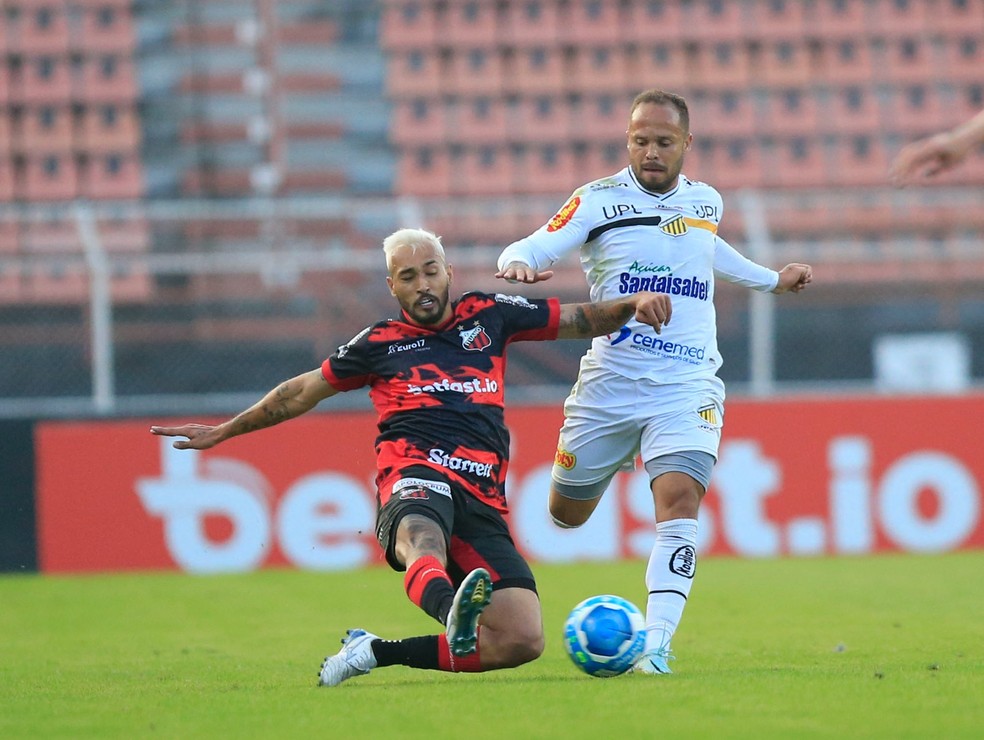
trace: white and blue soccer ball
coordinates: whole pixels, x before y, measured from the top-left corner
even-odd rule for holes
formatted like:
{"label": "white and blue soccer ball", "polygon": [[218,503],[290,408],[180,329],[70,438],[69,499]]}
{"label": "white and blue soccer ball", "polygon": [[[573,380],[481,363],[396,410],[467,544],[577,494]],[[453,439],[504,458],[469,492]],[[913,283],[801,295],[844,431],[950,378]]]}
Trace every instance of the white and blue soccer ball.
{"label": "white and blue soccer ball", "polygon": [[610,677],[625,673],[644,652],[646,643],[645,619],[640,610],[630,601],[614,595],[599,595],[588,598],[573,608],[564,625],[564,644],[568,654],[575,665],[590,676],[599,677]]}

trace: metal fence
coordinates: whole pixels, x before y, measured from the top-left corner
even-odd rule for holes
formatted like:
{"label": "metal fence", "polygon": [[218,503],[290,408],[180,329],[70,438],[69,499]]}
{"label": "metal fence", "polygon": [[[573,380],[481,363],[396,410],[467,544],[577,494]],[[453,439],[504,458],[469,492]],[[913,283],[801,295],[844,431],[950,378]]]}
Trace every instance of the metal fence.
{"label": "metal fence", "polygon": [[[422,225],[443,234],[459,289],[506,290],[493,276],[495,258],[506,240],[521,237],[546,220],[564,200],[560,197],[447,200],[332,199],[314,200],[157,201],[49,206],[4,206],[0,211],[0,245],[16,242],[16,248],[0,249],[0,417],[52,417],[181,413],[227,413],[242,408],[282,379],[314,367],[367,324],[393,313],[396,305],[385,286],[381,239],[399,226]],[[977,386],[984,378],[984,187],[872,191],[728,192],[721,234],[750,258],[777,268],[793,260],[813,263],[816,282],[802,295],[774,297],[718,284],[719,342],[726,361],[721,373],[733,394],[771,395],[789,392],[955,392]],[[574,378],[584,342],[518,344],[510,354],[509,392],[515,399],[561,399]],[[586,300],[585,280],[575,257],[564,260],[552,282],[507,288],[528,295],[555,294],[566,300]],[[362,397],[339,402],[362,406]]]}

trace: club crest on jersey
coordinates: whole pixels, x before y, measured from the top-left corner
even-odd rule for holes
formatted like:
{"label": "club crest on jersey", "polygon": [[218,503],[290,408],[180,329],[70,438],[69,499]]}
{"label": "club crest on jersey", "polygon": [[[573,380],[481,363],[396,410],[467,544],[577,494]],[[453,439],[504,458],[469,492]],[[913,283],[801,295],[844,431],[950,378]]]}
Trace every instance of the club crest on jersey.
{"label": "club crest on jersey", "polygon": [[570,222],[579,206],[581,202],[580,196],[574,196],[556,213],[547,226],[547,231],[550,232],[558,231]]}
{"label": "club crest on jersey", "polygon": [[491,339],[480,324],[476,324],[474,327],[467,329],[463,328],[459,328],[459,332],[463,348],[470,351],[483,351],[491,345]]}
{"label": "club crest on jersey", "polygon": [[659,225],[660,230],[669,235],[674,237],[683,235],[688,232],[688,226],[682,215],[678,215]]}

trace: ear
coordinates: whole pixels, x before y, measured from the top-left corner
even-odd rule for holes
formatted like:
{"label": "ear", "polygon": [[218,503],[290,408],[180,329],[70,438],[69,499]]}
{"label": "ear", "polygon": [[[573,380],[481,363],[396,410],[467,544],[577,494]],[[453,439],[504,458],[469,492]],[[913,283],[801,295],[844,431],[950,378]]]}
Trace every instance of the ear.
{"label": "ear", "polygon": [[396,294],[394,288],[394,282],[391,276],[386,276],[386,283],[391,293],[395,298]]}

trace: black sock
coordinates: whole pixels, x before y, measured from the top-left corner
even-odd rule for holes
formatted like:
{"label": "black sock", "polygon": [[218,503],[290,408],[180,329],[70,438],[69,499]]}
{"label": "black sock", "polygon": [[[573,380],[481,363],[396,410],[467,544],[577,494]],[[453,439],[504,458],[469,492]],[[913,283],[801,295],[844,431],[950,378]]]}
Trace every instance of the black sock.
{"label": "black sock", "polygon": [[438,635],[407,638],[400,640],[388,640],[378,639],[372,641],[371,647],[379,667],[394,665],[403,665],[420,669],[438,669]]}

